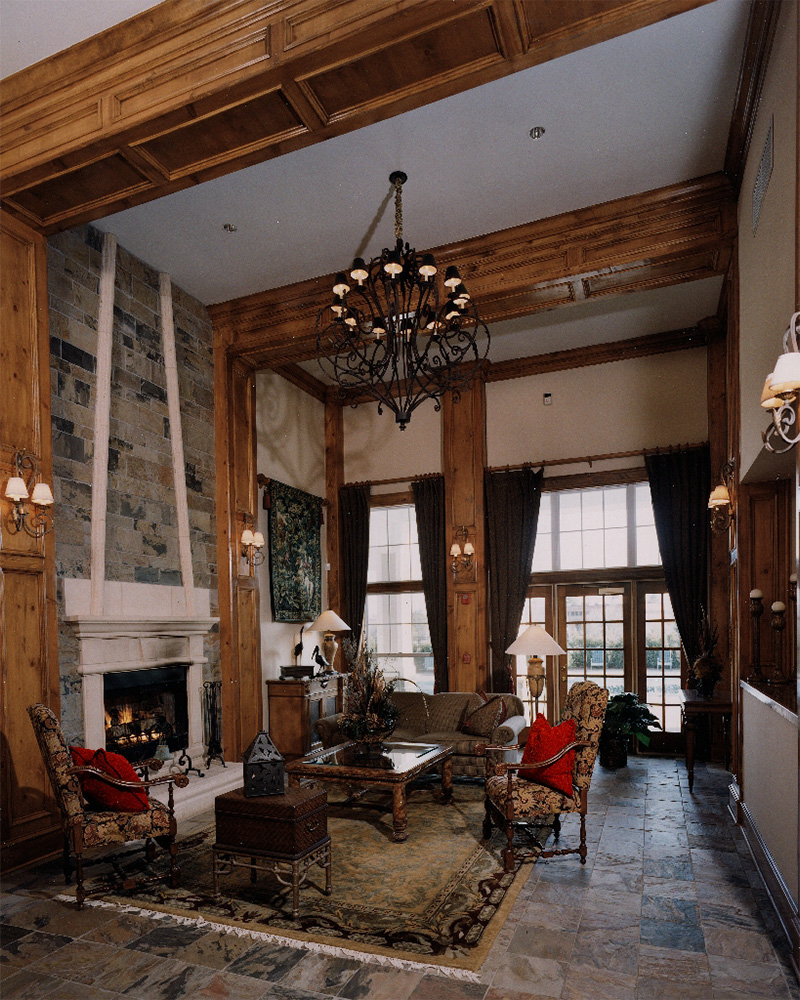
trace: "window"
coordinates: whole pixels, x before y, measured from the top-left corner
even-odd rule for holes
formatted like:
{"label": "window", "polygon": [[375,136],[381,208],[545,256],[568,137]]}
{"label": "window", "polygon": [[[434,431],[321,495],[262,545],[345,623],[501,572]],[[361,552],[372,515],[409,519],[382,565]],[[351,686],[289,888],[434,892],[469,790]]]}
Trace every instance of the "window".
{"label": "window", "polygon": [[370,516],[370,540],[365,625],[366,640],[376,654],[376,658],[388,677],[397,677],[405,679],[428,693],[433,693],[434,681],[433,658],[422,586],[415,512],[413,504],[372,508]]}
{"label": "window", "polygon": [[624,485],[546,493],[542,497],[532,569],[533,573],[575,570],[661,565],[649,488],[645,482]]}

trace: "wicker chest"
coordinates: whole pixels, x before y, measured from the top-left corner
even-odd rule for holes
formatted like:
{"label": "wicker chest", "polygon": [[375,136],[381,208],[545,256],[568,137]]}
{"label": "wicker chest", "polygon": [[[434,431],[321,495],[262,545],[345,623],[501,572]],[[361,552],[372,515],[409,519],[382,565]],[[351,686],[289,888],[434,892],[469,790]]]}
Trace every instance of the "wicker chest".
{"label": "wicker chest", "polygon": [[289,788],[283,795],[247,798],[241,788],[218,796],[215,800],[216,828],[216,846],[242,853],[252,851],[291,858],[302,856],[327,836],[327,793],[320,788]]}
{"label": "wicker chest", "polygon": [[321,890],[328,896],[331,892],[331,839],[327,832],[327,793],[322,789],[294,787],[281,795],[247,798],[241,788],[215,798],[216,840],[212,850],[214,895],[220,897],[220,875],[228,874],[234,867],[249,868],[251,882],[255,884],[258,872],[270,873],[292,890],[291,916],[296,920],[299,915],[299,890],[311,868],[316,865],[325,872],[325,888]]}

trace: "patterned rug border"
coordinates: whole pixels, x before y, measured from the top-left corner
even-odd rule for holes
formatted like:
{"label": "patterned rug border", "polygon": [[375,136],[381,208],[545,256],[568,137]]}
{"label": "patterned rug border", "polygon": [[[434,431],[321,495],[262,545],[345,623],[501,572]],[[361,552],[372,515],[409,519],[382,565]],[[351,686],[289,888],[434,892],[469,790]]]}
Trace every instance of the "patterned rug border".
{"label": "patterned rug border", "polygon": [[[501,903],[477,944],[465,958],[452,958],[432,956],[425,961],[400,957],[399,949],[389,949],[367,944],[344,947],[334,939],[298,931],[293,933],[282,929],[281,933],[245,928],[231,920],[224,919],[208,920],[201,916],[189,915],[179,907],[172,907],[165,903],[140,906],[127,901],[111,899],[85,899],[84,906],[113,909],[156,919],[170,918],[182,924],[192,925],[252,939],[382,966],[437,975],[469,982],[480,983],[479,972],[492,945],[504,926],[511,908],[531,874],[536,858],[532,856],[519,865],[512,884],[506,891]],[[57,901],[74,902],[74,894],[62,893],[54,897]]]}

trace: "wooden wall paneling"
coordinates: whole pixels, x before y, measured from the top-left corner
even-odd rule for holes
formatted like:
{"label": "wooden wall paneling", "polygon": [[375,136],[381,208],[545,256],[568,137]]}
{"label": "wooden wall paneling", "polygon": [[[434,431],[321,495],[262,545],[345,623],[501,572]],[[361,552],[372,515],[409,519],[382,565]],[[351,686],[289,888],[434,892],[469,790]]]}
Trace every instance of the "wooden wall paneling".
{"label": "wooden wall paneling", "polygon": [[[615,294],[727,272],[736,231],[735,203],[728,179],[717,174],[432,249],[441,268],[456,262],[484,321],[490,324],[554,306],[552,295],[537,296],[555,284],[569,284],[571,292],[562,299],[570,302],[596,294]],[[276,367],[316,357],[315,319],[320,309],[328,302],[333,275],[317,277],[209,307],[213,321],[230,329],[234,351],[257,367]],[[688,273],[681,261],[692,261],[699,255],[713,262],[708,271]],[[618,271],[625,279],[614,285],[609,277]]]}
{"label": "wooden wall paneling", "polygon": [[[40,539],[9,531],[10,502],[0,495],[0,687],[0,737],[3,868],[12,868],[57,849],[61,842],[60,819],[26,708],[39,700],[59,713],[58,633],[55,582],[55,542],[53,532]],[[41,478],[53,485],[46,257],[44,239],[0,212],[0,328],[0,494],[12,472],[14,451],[23,448],[36,457]]]}
{"label": "wooden wall paneling", "polygon": [[454,5],[432,0],[340,0],[335,5],[312,0],[221,0],[199,4],[194,0],[171,0],[5,79],[0,107],[4,123],[0,162],[4,206],[45,233],[65,229],[398,114],[703,4],[709,0],[608,0],[590,5],[572,0],[548,5],[500,0],[466,0]]}
{"label": "wooden wall paneling", "polygon": [[[344,481],[344,442],[343,409],[339,402],[328,402],[325,406],[325,493],[327,504],[325,516],[326,522],[326,558],[328,566],[327,577],[327,606],[339,614],[341,610],[342,594],[341,539],[340,533],[339,491]],[[337,653],[338,663],[334,665],[336,669],[342,669],[342,654],[340,649]]]}
{"label": "wooden wall paneling", "polygon": [[764,613],[759,622],[761,670],[769,677],[774,670],[773,637],[770,622],[770,607],[774,601],[783,601],[789,608],[788,593],[788,578],[793,570],[794,560],[792,548],[792,511],[791,494],[793,485],[788,479],[769,482],[740,485],[739,493],[739,524],[740,582],[739,609],[741,629],[742,672],[746,680],[752,668],[750,652],[753,638],[753,620],[749,610],[749,594],[752,589],[760,589],[763,594]]}
{"label": "wooden wall paneling", "polygon": [[[450,613],[448,632],[449,674],[450,690],[474,691],[479,687],[486,689],[488,674],[487,594],[486,540],[483,474],[486,463],[486,407],[484,379],[479,376],[457,402],[449,392],[442,399],[442,465],[445,483],[449,537],[447,543],[448,552],[459,526],[467,526],[476,551],[472,572],[448,573],[448,606]],[[446,551],[441,558],[449,557]]]}

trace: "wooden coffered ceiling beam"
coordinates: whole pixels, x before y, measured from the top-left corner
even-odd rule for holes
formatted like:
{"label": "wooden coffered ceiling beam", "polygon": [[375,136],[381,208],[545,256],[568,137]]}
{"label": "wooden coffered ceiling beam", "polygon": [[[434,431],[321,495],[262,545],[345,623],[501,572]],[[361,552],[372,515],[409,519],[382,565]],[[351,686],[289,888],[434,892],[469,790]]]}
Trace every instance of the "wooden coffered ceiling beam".
{"label": "wooden coffered ceiling beam", "polygon": [[339,0],[335,3],[309,0],[170,0],[4,80],[0,104],[3,126],[0,154],[1,206],[45,235],[69,228],[387,118],[705,4],[711,0],[501,0]]}
{"label": "wooden coffered ceiling beam", "polygon": [[[432,250],[440,268],[456,262],[484,321],[489,324],[601,296],[655,288],[726,273],[736,232],[736,209],[732,186],[722,173],[706,177],[552,217]],[[326,275],[209,307],[218,344],[256,368],[279,368],[316,357],[315,324],[318,312],[330,302],[333,275]]]}

